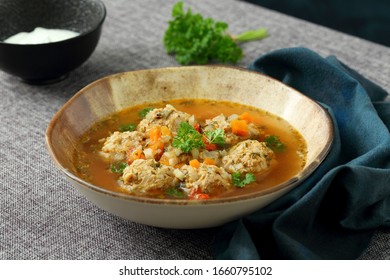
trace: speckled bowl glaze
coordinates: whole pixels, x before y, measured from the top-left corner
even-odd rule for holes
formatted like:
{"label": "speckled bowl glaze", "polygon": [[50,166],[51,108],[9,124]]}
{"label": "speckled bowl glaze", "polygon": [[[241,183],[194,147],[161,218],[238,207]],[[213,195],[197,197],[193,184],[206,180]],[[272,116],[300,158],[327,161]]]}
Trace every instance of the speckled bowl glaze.
{"label": "speckled bowl glaze", "polygon": [[[299,184],[317,168],[326,156],[331,146],[333,138],[333,125],[328,113],[320,105],[293,89],[267,76],[240,68],[219,66],[187,66],[133,71],[109,76],[96,81],[83,88],[73,97],[55,114],[46,131],[46,143],[53,160],[65,176],[69,179],[73,186],[99,207],[118,216],[140,223],[159,227],[174,228],[201,228],[221,225],[266,206]],[[72,158],[77,149],[80,136],[94,124],[103,118],[125,108],[139,104],[178,98],[204,98],[216,100],[227,100],[260,108],[283,118],[296,128],[306,140],[308,148],[306,165],[300,173],[283,183],[256,193],[242,196],[198,201],[143,198],[112,192],[84,181],[77,177]]]}
{"label": "speckled bowl glaze", "polygon": [[[96,48],[101,34],[102,27],[106,14],[105,5],[99,0],[68,0],[64,1],[52,0],[1,0],[0,5],[0,70],[19,77],[23,80],[32,83],[47,83],[60,80],[87,60]],[[42,27],[50,29],[66,29],[80,33],[79,36],[62,41],[35,45],[31,44],[23,45],[6,43],[2,41],[20,32],[31,32],[36,27]]]}

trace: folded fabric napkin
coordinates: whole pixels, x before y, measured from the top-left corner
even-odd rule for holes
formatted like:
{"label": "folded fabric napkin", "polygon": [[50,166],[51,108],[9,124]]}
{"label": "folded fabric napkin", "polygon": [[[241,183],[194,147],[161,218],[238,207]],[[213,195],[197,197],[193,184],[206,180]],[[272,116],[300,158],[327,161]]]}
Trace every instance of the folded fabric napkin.
{"label": "folded fabric napkin", "polygon": [[248,68],[273,77],[289,85],[323,105],[333,117],[335,129],[335,139],[330,153],[318,169],[300,185],[270,205],[252,214],[221,227],[215,236],[214,247],[215,258],[220,259],[356,259],[368,245],[375,230],[381,227],[390,227],[390,103],[383,101],[388,94],[381,88],[345,65],[332,56],[324,58],[310,50],[303,48],[291,48],[278,50],[259,57]]}

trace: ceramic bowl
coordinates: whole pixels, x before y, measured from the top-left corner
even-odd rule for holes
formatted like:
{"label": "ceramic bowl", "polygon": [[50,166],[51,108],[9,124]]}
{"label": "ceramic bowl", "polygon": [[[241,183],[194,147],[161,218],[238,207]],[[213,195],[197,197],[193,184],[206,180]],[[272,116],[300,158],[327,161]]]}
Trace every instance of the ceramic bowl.
{"label": "ceramic bowl", "polygon": [[[99,40],[103,23],[106,15],[105,5],[99,0],[69,0],[65,1],[47,0],[1,0],[0,5],[0,69],[30,83],[49,83],[63,79],[71,71],[77,68],[88,59],[95,49]],[[38,44],[25,44],[25,45],[5,43],[6,39],[21,32],[32,32],[37,26],[49,29],[64,29],[77,32],[80,36],[57,42]]]}
{"label": "ceramic bowl", "polygon": [[[55,163],[75,188],[96,205],[113,214],[138,223],[167,228],[203,228],[221,225],[266,206],[298,185],[317,168],[326,156],[331,146],[333,135],[333,125],[328,113],[318,104],[295,90],[272,78],[242,68],[219,66],[187,66],[179,67],[141,70],[117,74],[100,79],[86,86],[71,98],[55,115],[48,127],[46,134],[47,147]],[[216,100],[227,100],[260,108],[283,118],[296,128],[306,140],[308,151],[306,165],[300,173],[283,183],[266,190],[244,196],[198,201],[193,201],[145,198],[115,193],[91,184],[77,177],[72,157],[77,148],[77,142],[81,135],[95,123],[113,113],[137,104],[180,98],[204,98]]]}

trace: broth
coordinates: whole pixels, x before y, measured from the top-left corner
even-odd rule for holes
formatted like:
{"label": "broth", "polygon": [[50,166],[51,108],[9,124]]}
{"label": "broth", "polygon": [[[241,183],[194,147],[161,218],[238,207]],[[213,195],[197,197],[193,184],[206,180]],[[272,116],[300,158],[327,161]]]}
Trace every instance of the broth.
{"label": "broth", "polygon": [[[118,129],[123,124],[133,123],[138,124],[141,119],[138,115],[139,111],[147,107],[156,108],[161,108],[168,104],[174,106],[177,110],[182,111],[195,116],[196,119],[202,121],[209,119],[221,114],[228,116],[235,114],[239,115],[245,112],[249,113],[253,117],[252,122],[256,125],[260,126],[262,130],[262,135],[277,135],[287,148],[283,152],[275,153],[277,164],[266,176],[257,176],[256,182],[251,183],[242,188],[236,188],[232,191],[218,194],[216,197],[236,196],[270,188],[291,178],[304,168],[306,157],[306,142],[297,130],[294,129],[287,121],[268,112],[252,107],[236,103],[225,101],[216,101],[201,99],[180,99],[154,103],[138,105],[124,110],[109,117],[95,124],[80,138],[80,145],[81,149],[74,153],[74,162],[79,176],[85,180],[97,186],[116,192],[127,193],[118,182],[120,175],[110,171],[110,164],[103,160],[99,153],[103,144],[101,139],[105,138]],[[159,194],[148,194],[147,196],[166,198],[166,196]]]}

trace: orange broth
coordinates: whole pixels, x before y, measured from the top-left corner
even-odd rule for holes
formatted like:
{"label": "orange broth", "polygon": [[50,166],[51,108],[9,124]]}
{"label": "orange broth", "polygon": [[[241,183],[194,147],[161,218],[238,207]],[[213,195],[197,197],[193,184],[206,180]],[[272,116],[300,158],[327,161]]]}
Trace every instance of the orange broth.
{"label": "orange broth", "polygon": [[123,124],[133,123],[138,124],[141,119],[138,115],[138,112],[147,107],[156,108],[164,107],[166,104],[170,104],[178,110],[194,115],[197,120],[202,121],[206,119],[210,119],[222,113],[226,116],[248,112],[253,118],[253,123],[262,127],[263,135],[277,135],[286,146],[285,152],[275,153],[278,164],[272,170],[265,178],[260,178],[255,182],[248,185],[243,188],[236,188],[233,192],[217,195],[219,197],[240,195],[266,189],[281,183],[291,178],[304,168],[305,164],[307,149],[305,140],[298,131],[291,126],[287,121],[268,112],[253,107],[226,101],[217,101],[202,99],[178,99],[155,103],[143,104],[128,108],[105,119],[95,124],[84,134],[80,140],[80,144],[81,150],[77,151],[74,156],[74,162],[80,177],[89,182],[97,186],[116,192],[124,192],[120,187],[117,181],[120,175],[110,172],[109,167],[109,163],[105,162],[98,154],[103,144],[100,140],[107,137],[119,128]]}

